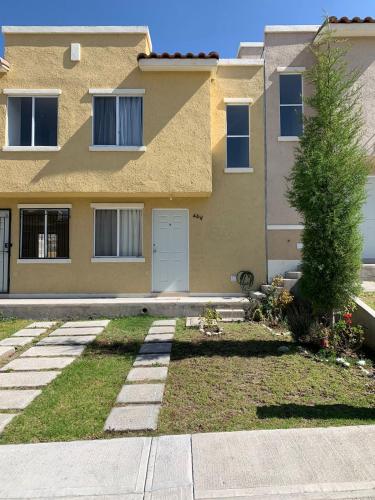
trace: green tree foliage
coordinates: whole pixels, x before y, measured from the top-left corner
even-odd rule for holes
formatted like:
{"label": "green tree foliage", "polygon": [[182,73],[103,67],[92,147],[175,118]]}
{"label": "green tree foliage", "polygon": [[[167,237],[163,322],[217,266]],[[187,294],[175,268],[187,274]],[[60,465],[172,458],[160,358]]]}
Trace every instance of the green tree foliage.
{"label": "green tree foliage", "polygon": [[301,292],[312,304],[315,313],[332,317],[333,312],[346,306],[359,289],[359,273],[361,265],[362,239],[359,227],[362,219],[362,206],[365,199],[365,186],[369,168],[364,147],[361,142],[362,116],[360,103],[361,89],[358,85],[359,70],[349,70],[347,63],[348,48],[342,41],[336,40],[327,23],[322,31],[326,31],[311,48],[315,57],[315,63],[305,76],[312,87],[313,94],[304,100],[308,107],[308,112],[304,119],[304,131],[295,155],[295,162],[289,180],[288,201],[302,216],[305,227],[303,236]]}

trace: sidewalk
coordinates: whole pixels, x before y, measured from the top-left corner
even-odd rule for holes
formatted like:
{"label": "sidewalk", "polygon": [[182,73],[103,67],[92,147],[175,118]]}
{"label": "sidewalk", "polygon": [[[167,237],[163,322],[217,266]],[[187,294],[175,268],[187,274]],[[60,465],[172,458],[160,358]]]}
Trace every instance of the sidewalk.
{"label": "sidewalk", "polygon": [[0,498],[37,498],[102,499],[119,498],[127,500],[196,499],[230,498],[271,499],[375,498],[375,426],[346,427],[278,430],[168,436],[153,438],[144,437],[113,439],[109,440],[0,446]]}

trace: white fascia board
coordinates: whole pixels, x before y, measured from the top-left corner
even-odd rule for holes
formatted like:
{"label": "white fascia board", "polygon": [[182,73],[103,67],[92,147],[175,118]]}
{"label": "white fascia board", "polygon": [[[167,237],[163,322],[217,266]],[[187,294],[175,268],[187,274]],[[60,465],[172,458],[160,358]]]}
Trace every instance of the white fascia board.
{"label": "white fascia board", "polygon": [[98,95],[114,95],[133,96],[137,96],[144,95],[145,93],[145,89],[132,89],[110,88],[90,88],[89,90],[89,94]]}
{"label": "white fascia board", "polygon": [[234,98],[230,97],[232,98],[224,98],[224,103],[231,104],[250,104],[254,101],[253,100],[252,98]]}
{"label": "white fascia board", "polygon": [[234,58],[230,59],[220,59],[218,63],[220,67],[221,66],[264,66],[264,59],[260,58],[259,59],[253,58],[252,59],[248,58]]}
{"label": "white fascia board", "polygon": [[148,26],[1,26],[1,32],[5,34],[142,34],[146,35],[151,51],[152,49],[152,44]]}
{"label": "white fascia board", "polygon": [[319,36],[328,30],[336,37],[370,37],[375,36],[375,23],[346,23],[348,24],[331,23],[331,24],[323,26],[319,33],[317,37],[319,40]]}
{"label": "white fascia board", "polygon": [[286,67],[280,66],[278,67],[277,68],[277,72],[282,73],[301,73],[305,71],[306,71],[306,67],[294,67],[288,66]]}
{"label": "white fascia board", "polygon": [[250,47],[253,48],[262,48],[264,47],[264,43],[262,42],[240,42],[239,45],[237,52],[237,57],[239,57],[240,52],[242,48]]}
{"label": "white fascia board", "polygon": [[216,71],[218,63],[217,59],[158,59],[141,59],[138,61],[139,67],[141,71],[207,71],[211,72]]}
{"label": "white fascia board", "polygon": [[91,208],[100,209],[143,209],[144,207],[144,203],[91,203],[90,206]]}
{"label": "white fascia board", "polygon": [[308,33],[313,32],[317,32],[321,25],[267,25],[269,26],[265,26],[265,33],[282,33],[299,32],[303,33],[304,32]]}
{"label": "white fascia board", "polygon": [[4,90],[3,88],[3,93],[7,95],[32,96],[56,96],[61,95],[62,92],[61,89],[13,89],[5,88]]}

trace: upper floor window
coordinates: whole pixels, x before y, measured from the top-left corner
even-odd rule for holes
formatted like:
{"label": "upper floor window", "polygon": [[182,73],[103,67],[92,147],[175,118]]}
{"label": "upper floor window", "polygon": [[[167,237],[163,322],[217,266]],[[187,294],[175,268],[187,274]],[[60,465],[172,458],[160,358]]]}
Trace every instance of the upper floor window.
{"label": "upper floor window", "polygon": [[303,129],[303,113],[302,90],[302,74],[286,74],[279,76],[280,94],[280,136],[298,137],[302,135]]}
{"label": "upper floor window", "polygon": [[94,96],[94,119],[93,142],[94,146],[122,146],[139,147],[143,145],[143,97],[123,96],[115,95],[117,96]]}
{"label": "upper floor window", "polygon": [[69,258],[69,209],[65,208],[28,208],[20,210],[21,227],[20,240],[20,259],[65,259]]}
{"label": "upper floor window", "polygon": [[51,97],[20,96],[16,97],[8,97],[8,142],[9,146],[25,146],[29,147],[38,146],[57,146],[57,131],[58,101],[57,97]]}
{"label": "upper floor window", "polygon": [[226,106],[227,118],[227,168],[250,168],[249,155],[250,144],[249,119],[249,105],[235,104]]}

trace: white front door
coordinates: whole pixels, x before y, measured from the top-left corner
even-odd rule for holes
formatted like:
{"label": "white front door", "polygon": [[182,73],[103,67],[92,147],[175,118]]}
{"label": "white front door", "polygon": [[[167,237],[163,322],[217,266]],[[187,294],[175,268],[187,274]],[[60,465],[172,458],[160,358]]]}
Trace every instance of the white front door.
{"label": "white front door", "polygon": [[188,275],[189,273],[189,231],[188,227],[189,221],[189,213],[187,209],[153,209],[153,291],[159,292],[163,291],[180,292],[188,291],[189,285]]}
{"label": "white front door", "polygon": [[364,220],[362,224],[362,231],[364,240],[363,247],[363,259],[375,259],[375,177],[369,177],[366,188],[367,195],[367,199],[365,203],[363,208]]}
{"label": "white front door", "polygon": [[9,240],[10,236],[9,228],[10,228],[10,210],[0,210],[0,293],[8,293],[9,263],[9,254],[10,244]]}

